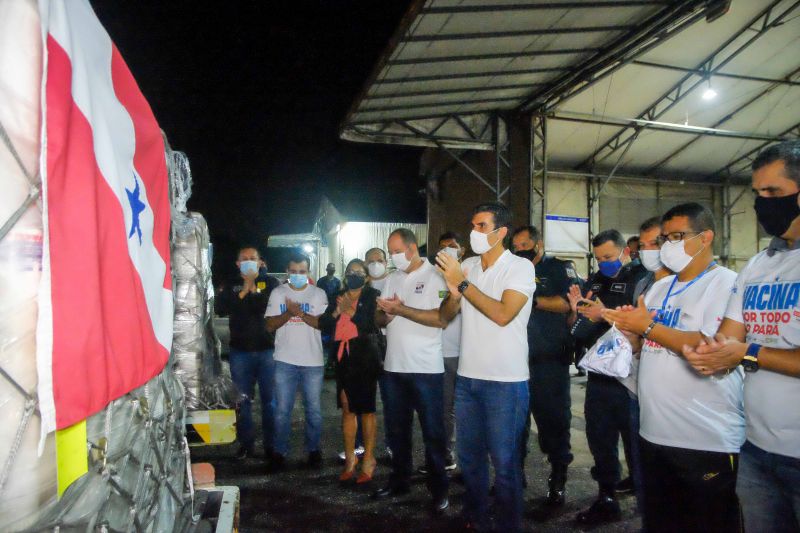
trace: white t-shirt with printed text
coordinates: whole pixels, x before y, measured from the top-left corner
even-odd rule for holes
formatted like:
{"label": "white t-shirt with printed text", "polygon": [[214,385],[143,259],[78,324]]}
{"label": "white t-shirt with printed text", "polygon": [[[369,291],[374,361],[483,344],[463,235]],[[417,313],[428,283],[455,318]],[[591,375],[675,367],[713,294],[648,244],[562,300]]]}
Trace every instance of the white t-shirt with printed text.
{"label": "white t-shirt with printed text", "polygon": [[[795,349],[800,347],[800,257],[800,249],[788,250],[776,250],[772,256],[766,250],[753,257],[740,273],[726,310],[725,317],[746,325],[746,342],[779,349]],[[758,447],[769,452],[800,459],[800,379],[761,368],[757,372],[745,374],[744,389],[744,402],[747,425],[747,439]]]}
{"label": "white t-shirt with printed text", "polygon": [[[416,373],[431,374],[444,372],[442,349],[442,329],[423,325],[400,316],[395,316],[387,326],[387,350],[384,366],[385,371],[404,373]],[[403,301],[406,306],[422,310],[438,309],[448,291],[445,282],[433,265],[423,258],[423,264],[411,273],[398,270],[390,274],[381,297],[390,298],[396,295]]]}
{"label": "white t-shirt with printed text", "polygon": [[[638,393],[640,405],[640,435],[648,441],[659,445],[714,452],[737,453],[744,441],[743,372],[737,369],[726,375],[709,377],[698,374],[684,358],[653,341],[645,339],[641,353],[638,377]],[[736,273],[719,265],[693,281],[679,282],[673,274],[656,282],[644,296],[647,309],[662,313],[659,322],[671,328],[683,331],[701,331],[704,335],[713,337],[720,325],[726,304],[736,278]],[[671,286],[673,295],[664,303]]]}
{"label": "white t-shirt with printed text", "polygon": [[[293,317],[275,332],[275,345],[274,360],[299,366],[323,366],[324,362],[320,330],[307,325],[300,317]],[[305,313],[314,316],[322,315],[327,308],[328,300],[325,291],[313,285],[306,285],[305,289],[299,291],[291,289],[288,284],[283,284],[273,290],[270,296],[265,315],[269,317],[281,315],[286,311],[286,299],[297,302]]]}
{"label": "white t-shirt with printed text", "polygon": [[535,270],[531,261],[514,255],[506,249],[495,263],[484,271],[479,257],[472,257],[463,261],[462,268],[467,280],[487,296],[500,301],[505,290],[514,290],[526,296],[527,301],[513,320],[505,326],[498,325],[483,314],[463,296],[461,300],[462,330],[458,375],[474,379],[504,382],[516,382],[529,380],[527,325],[532,307],[532,297],[535,291]]}

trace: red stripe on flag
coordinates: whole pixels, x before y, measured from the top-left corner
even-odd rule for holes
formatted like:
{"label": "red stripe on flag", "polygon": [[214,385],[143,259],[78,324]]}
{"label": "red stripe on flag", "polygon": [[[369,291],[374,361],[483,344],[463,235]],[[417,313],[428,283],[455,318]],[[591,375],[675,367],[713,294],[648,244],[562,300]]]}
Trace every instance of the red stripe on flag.
{"label": "red stripe on flag", "polygon": [[119,201],[102,176],[95,160],[91,125],[72,100],[71,89],[72,72],[69,57],[60,45],[48,35],[47,125],[47,190],[50,246],[51,292],[53,315],[53,350],[52,359],[53,387],[57,429],[64,428],[100,410],[110,401],[145,383],[163,368],[169,353],[155,339],[139,276],[130,259],[124,217]]}
{"label": "red stripe on flag", "polygon": [[134,155],[134,166],[138,171],[147,191],[148,203],[151,207],[154,215],[153,241],[155,247],[167,267],[164,280],[164,287],[171,290],[172,284],[170,269],[170,247],[169,243],[170,213],[168,182],[164,147],[162,135],[151,109],[116,46],[112,44],[112,59],[111,66],[112,78],[116,96],[131,117],[134,126],[136,141],[136,151]]}

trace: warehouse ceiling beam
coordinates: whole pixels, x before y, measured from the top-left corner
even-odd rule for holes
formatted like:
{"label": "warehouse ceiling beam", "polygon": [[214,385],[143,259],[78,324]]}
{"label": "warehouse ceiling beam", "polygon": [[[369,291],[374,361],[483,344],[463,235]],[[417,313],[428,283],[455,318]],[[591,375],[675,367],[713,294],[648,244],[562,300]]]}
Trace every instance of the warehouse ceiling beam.
{"label": "warehouse ceiling beam", "polygon": [[[481,183],[494,193],[498,201],[509,191],[508,185],[502,190],[504,171],[507,169],[510,176],[510,169],[509,158],[503,157],[503,153],[507,153],[510,144],[506,136],[502,135],[500,130],[505,126],[498,114],[493,114],[487,124],[492,129],[492,137],[495,143],[496,173],[493,184],[475,169],[460,155],[442,143],[440,138],[400,119],[393,121],[415,135],[428,140],[448,155]],[[471,132],[471,128],[466,129]]]}
{"label": "warehouse ceiling beam", "polygon": [[547,89],[532,94],[519,110],[525,112],[538,109],[551,110],[556,108],[562,103],[583,91],[651,49],[661,44],[705,17],[708,4],[705,0],[685,0],[675,5],[669,5],[602,48],[600,52],[580,63],[570,72],[557,79]]}
{"label": "warehouse ceiling beam", "polygon": [[[710,127],[715,129],[719,127],[730,120],[743,110],[756,103],[771,92],[782,85],[778,83],[772,83],[764,89],[753,96],[730,113],[713,123]],[[654,173],[660,168],[679,155],[703,137],[699,135],[698,136],[679,147],[650,167],[648,174]],[[797,77],[800,73],[800,66],[784,77],[788,80]]]}
{"label": "warehouse ceiling beam", "polygon": [[587,9],[632,7],[651,6],[655,4],[670,4],[669,0],[634,0],[628,1],[622,0],[610,1],[561,2],[538,2],[507,4],[480,4],[449,6],[435,6],[422,9],[423,14],[437,15],[444,14],[469,14],[491,12],[526,11],[564,9]]}
{"label": "warehouse ceiling beam", "polygon": [[665,70],[670,70],[674,71],[694,74],[702,76],[706,79],[713,77],[773,84],[779,85],[800,86],[800,81],[788,79],[790,77],[778,78],[778,79],[721,72],[712,72],[710,68],[700,69],[695,69],[666,64],[656,63],[646,61],[634,60],[631,64]]}
{"label": "warehouse ceiling beam", "polygon": [[607,26],[589,26],[554,28],[542,28],[526,30],[495,31],[493,32],[475,32],[444,34],[429,34],[411,35],[404,38],[399,42],[411,43],[430,42],[457,41],[522,37],[533,37],[545,35],[563,35],[595,33],[621,32],[630,30],[634,27],[626,25],[609,25]]}
{"label": "warehouse ceiling beam", "polygon": [[[749,166],[756,155],[773,141],[767,141],[749,150],[732,161],[709,175],[709,180],[713,181],[726,178],[738,174],[734,169]],[[800,121],[777,135],[781,138],[794,139],[800,139]]]}
{"label": "warehouse ceiling beam", "polygon": [[476,86],[448,89],[427,90],[400,92],[381,94],[370,94],[364,101],[370,101],[380,99],[400,98],[414,96],[421,96],[478,92],[490,92],[502,90],[527,89],[538,84],[527,83],[522,84],[512,84],[489,86]]}
{"label": "warehouse ceiling beam", "polygon": [[[698,64],[694,70],[705,70],[712,76],[723,68],[742,52],[772,29],[782,24],[789,15],[800,5],[800,1],[795,2],[783,10],[776,12],[777,7],[784,0],[774,0],[755,17],[733,34],[719,47]],[[706,82],[707,78],[693,73],[688,73],[653,103],[638,115],[637,119],[655,121],[672,109],[696,88]],[[616,133],[575,168],[591,168],[596,164],[604,160],[633,140],[636,131],[633,125],[629,125]],[[740,44],[740,38],[746,34],[750,36]]]}
{"label": "warehouse ceiling beam", "polygon": [[502,76],[517,76],[546,73],[561,72],[571,70],[567,67],[544,67],[529,69],[482,71],[463,73],[443,74],[420,76],[411,76],[395,78],[385,78],[376,82],[381,85],[388,84],[397,84],[413,82],[422,82],[467,79]]}
{"label": "warehouse ceiling beam", "polygon": [[582,54],[595,53],[601,50],[600,48],[589,47],[585,48],[571,48],[544,50],[533,50],[517,52],[508,52],[477,54],[422,57],[403,59],[394,59],[387,62],[388,65],[411,65],[437,63],[472,62],[485,60],[508,59],[535,58],[541,56],[549,56]]}
{"label": "warehouse ceiling beam", "polygon": [[550,118],[556,120],[608,126],[623,126],[634,130],[634,137],[639,136],[637,132],[644,129],[694,135],[721,137],[772,142],[782,140],[782,136],[777,136],[752,132],[744,132],[704,127],[647,120],[636,118],[621,118],[569,112],[562,112],[549,114]]}
{"label": "warehouse ceiling beam", "polygon": [[[520,101],[522,97],[507,97],[464,100],[460,99],[452,102],[419,103],[364,107],[359,108],[358,112],[361,113],[406,110],[435,107],[439,108],[453,106],[477,105],[514,102]],[[441,116],[442,112],[437,112],[428,117],[421,115],[415,115],[414,118],[432,118],[436,116]],[[468,113],[476,112],[480,110],[469,110]]]}

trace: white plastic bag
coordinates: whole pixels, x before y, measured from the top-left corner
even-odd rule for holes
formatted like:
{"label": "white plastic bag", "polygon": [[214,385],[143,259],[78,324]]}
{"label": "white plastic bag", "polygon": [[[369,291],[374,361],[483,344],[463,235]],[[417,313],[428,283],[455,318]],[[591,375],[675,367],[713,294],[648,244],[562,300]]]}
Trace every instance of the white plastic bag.
{"label": "white plastic bag", "polygon": [[632,348],[630,342],[613,324],[610,329],[602,336],[598,340],[579,362],[579,366],[586,370],[612,377],[621,378],[627,378],[630,372],[632,359]]}

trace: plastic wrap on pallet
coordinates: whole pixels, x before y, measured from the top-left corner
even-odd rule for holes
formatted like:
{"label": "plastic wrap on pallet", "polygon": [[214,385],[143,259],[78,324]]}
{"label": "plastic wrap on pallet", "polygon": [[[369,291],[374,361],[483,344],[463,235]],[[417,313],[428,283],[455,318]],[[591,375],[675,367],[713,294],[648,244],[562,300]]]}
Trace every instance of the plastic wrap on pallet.
{"label": "plastic wrap on pallet", "polygon": [[36,519],[40,508],[55,500],[57,488],[54,437],[47,438],[42,456],[37,453],[40,425],[36,395],[37,378],[36,355],[37,290],[41,273],[42,241],[42,216],[37,202],[40,180],[38,176],[40,121],[39,95],[41,82],[41,30],[35,1],[0,0],[0,531],[12,531],[26,527]]}
{"label": "plastic wrap on pallet", "polygon": [[167,365],[166,369],[142,386],[112,402],[102,411],[87,419],[87,436],[89,452],[89,471],[67,488],[59,501],[43,510],[37,522],[29,527],[29,531],[113,531],[178,532],[187,530],[192,522],[191,501],[186,492],[188,448],[185,439],[183,389]]}
{"label": "plastic wrap on pallet", "polygon": [[220,355],[220,343],[213,329],[213,313],[214,293],[211,278],[211,254],[208,230],[205,220],[199,213],[190,212],[185,215],[173,216],[172,266],[173,270],[175,307],[173,346],[175,357],[175,372],[185,387],[187,407],[192,410],[225,408],[231,404],[232,384],[229,378],[223,373]]}

